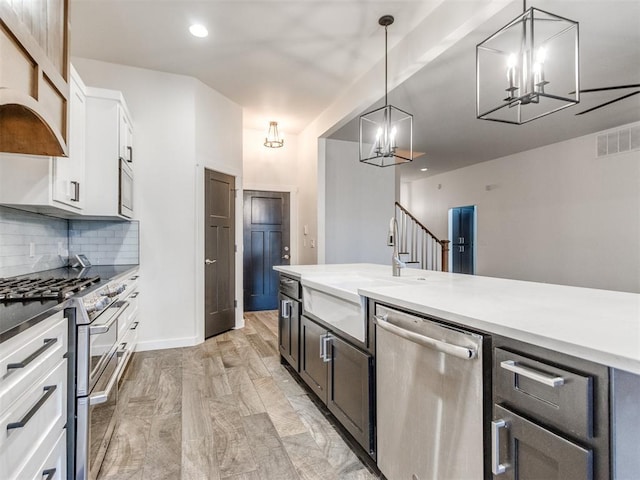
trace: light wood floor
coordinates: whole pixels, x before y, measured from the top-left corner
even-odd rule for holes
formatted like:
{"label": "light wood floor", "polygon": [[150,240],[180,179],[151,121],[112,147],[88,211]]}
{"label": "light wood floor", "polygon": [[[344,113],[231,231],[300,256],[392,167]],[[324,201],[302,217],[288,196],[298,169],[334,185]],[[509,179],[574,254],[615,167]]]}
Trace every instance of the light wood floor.
{"label": "light wood floor", "polygon": [[280,363],[277,351],[277,312],[245,313],[246,328],[226,332],[195,347],[136,353],[125,376],[121,397],[123,415],[110,444],[99,476],[100,480],[140,479],[203,480],[373,479],[377,478],[368,471],[285,368]]}

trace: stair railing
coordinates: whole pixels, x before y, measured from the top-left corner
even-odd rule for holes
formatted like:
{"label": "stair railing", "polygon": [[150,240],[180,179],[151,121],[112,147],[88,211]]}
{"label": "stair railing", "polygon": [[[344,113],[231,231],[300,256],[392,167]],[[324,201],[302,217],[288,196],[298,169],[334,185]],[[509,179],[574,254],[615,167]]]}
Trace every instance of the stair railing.
{"label": "stair railing", "polygon": [[399,228],[399,237],[400,254],[410,256],[406,263],[418,265],[421,269],[443,271],[448,272],[449,240],[440,240],[434,235],[404,207],[399,203],[395,201],[395,215]]}

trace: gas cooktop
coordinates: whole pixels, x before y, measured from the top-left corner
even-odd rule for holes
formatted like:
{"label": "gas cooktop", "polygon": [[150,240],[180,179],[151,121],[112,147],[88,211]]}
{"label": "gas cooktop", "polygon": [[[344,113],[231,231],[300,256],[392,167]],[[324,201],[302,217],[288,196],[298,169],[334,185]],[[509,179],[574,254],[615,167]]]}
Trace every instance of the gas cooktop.
{"label": "gas cooktop", "polygon": [[88,287],[100,281],[100,276],[97,275],[92,277],[70,278],[42,278],[0,279],[0,302],[24,302],[42,300],[63,300],[86,289]]}
{"label": "gas cooktop", "polygon": [[81,270],[76,268],[66,267],[7,278],[0,278],[0,343],[55,311],[67,307],[67,301],[72,298],[79,299],[87,313],[93,316],[108,304],[117,299],[117,294],[122,290],[122,285],[113,282],[114,279],[125,277],[130,272],[137,268],[137,265],[118,265],[114,266],[94,266]]}

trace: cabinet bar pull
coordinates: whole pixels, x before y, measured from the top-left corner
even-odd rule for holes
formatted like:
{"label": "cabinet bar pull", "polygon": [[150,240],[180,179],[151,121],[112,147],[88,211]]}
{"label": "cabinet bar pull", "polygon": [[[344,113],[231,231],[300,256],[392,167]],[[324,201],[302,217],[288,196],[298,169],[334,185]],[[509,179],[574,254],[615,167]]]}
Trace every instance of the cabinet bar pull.
{"label": "cabinet bar pull", "polygon": [[44,394],[40,398],[36,404],[30,409],[20,421],[7,424],[7,430],[10,430],[19,428],[23,428],[28,422],[32,418],[51,395],[56,391],[57,385],[52,385],[43,387]]}
{"label": "cabinet bar pull", "polygon": [[291,301],[287,300],[282,300],[281,303],[281,312],[282,318],[287,319],[285,318],[290,318],[290,313],[289,308],[291,304]]}
{"label": "cabinet bar pull", "polygon": [[321,337],[321,339],[323,346],[322,351],[323,353],[322,358],[324,363],[327,363],[331,361],[331,357],[329,355],[328,350],[329,342],[331,341],[332,337],[328,333]]}
{"label": "cabinet bar pull", "polygon": [[133,163],[133,147],[131,146],[127,146],[126,148],[128,152],[128,156],[127,161],[129,163]]}
{"label": "cabinet bar pull", "polygon": [[20,362],[15,363],[11,363],[7,365],[7,371],[14,369],[24,368],[25,367],[57,342],[57,338],[48,338],[44,340],[44,345],[38,349],[29,356]]}
{"label": "cabinet bar pull", "polygon": [[491,459],[492,473],[495,475],[500,475],[506,471],[506,465],[500,463],[500,451],[499,432],[501,428],[507,428],[507,424],[504,420],[500,419],[501,420],[495,420],[491,422],[491,443],[492,447],[491,454]]}
{"label": "cabinet bar pull", "polygon": [[133,299],[138,297],[139,296],[139,292],[135,292],[131,294],[130,298],[132,298]]}
{"label": "cabinet bar pull", "polygon": [[138,327],[139,323],[140,322],[137,321],[133,322],[131,327],[130,330],[134,330]]}
{"label": "cabinet bar pull", "polygon": [[74,188],[74,195],[72,199],[71,197],[71,201],[78,202],[80,198],[80,183],[77,181],[71,181],[70,183]]}
{"label": "cabinet bar pull", "polygon": [[44,477],[44,480],[51,480],[54,476],[56,472],[56,468],[53,468],[45,470],[42,473],[42,477]]}
{"label": "cabinet bar pull", "polygon": [[553,388],[563,385],[565,381],[563,377],[556,377],[550,376],[527,367],[521,366],[512,360],[505,360],[500,363],[501,368],[523,376],[525,377]]}

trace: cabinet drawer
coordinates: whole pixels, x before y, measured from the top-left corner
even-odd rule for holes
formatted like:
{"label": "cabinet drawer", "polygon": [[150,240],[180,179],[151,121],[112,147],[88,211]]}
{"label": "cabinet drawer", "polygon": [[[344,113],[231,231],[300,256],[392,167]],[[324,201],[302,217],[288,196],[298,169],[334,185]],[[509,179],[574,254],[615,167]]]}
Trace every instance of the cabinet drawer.
{"label": "cabinet drawer", "polygon": [[498,402],[506,404],[544,423],[554,426],[563,431],[584,439],[593,439],[594,406],[593,401],[593,377],[570,371],[496,347],[494,357],[495,387]]}
{"label": "cabinet drawer", "polygon": [[67,466],[66,461],[66,429],[62,429],[57,438],[52,431],[51,434],[27,463],[22,471],[17,474],[16,480],[67,480],[66,469]]}
{"label": "cabinet drawer", "polygon": [[67,399],[67,360],[63,359],[51,371],[22,395],[5,413],[0,416],[0,463],[9,478],[13,478],[19,470],[23,470],[29,461],[50,435],[57,436],[64,426],[66,421]]}
{"label": "cabinet drawer", "polygon": [[0,355],[0,416],[29,388],[41,377],[53,369],[67,351],[67,319],[63,317],[63,312],[60,312],[28,329],[3,343]]}
{"label": "cabinet drawer", "polygon": [[506,480],[593,480],[593,452],[549,431],[509,410],[496,405],[494,409],[494,420],[492,425],[493,453],[493,472]]}
{"label": "cabinet drawer", "polygon": [[280,292],[296,300],[301,300],[300,289],[300,282],[292,278],[281,275],[280,276],[279,288]]}

